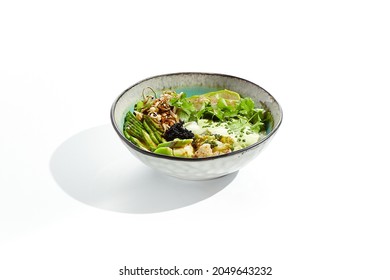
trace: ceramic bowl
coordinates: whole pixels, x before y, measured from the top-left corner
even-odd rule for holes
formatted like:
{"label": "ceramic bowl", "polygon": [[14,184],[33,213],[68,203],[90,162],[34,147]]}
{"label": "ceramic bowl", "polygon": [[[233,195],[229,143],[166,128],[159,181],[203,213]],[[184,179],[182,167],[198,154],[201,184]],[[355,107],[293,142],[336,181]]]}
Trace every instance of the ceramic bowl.
{"label": "ceramic bowl", "polygon": [[[111,122],[116,132],[124,144],[134,156],[148,166],[168,175],[179,178],[189,180],[205,180],[220,177],[237,171],[252,161],[264,148],[271,140],[280,126],[282,119],[282,111],[280,106],[273,96],[261,87],[254,83],[244,79],[224,74],[204,73],[192,73],[177,73],[161,75],[148,78],[139,82],[127,89],[114,101],[111,111]],[[174,90],[177,92],[184,92],[189,96],[208,92],[220,89],[228,89],[237,92],[243,97],[250,97],[255,101],[256,105],[260,106],[260,102],[264,103],[268,108],[272,114],[274,119],[274,126],[267,131],[267,136],[249,147],[226,154],[207,158],[183,158],[173,157],[157,154],[140,149],[124,137],[122,130],[126,113],[134,108],[135,103],[141,99],[143,90],[149,86],[158,92],[168,89]]]}

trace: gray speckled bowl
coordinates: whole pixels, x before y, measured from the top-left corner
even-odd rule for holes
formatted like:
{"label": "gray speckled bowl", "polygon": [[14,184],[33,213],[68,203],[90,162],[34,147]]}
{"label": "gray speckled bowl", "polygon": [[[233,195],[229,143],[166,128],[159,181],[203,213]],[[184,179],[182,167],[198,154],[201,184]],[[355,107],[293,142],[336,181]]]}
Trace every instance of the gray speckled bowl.
{"label": "gray speckled bowl", "polygon": [[[255,158],[270,141],[280,126],[282,119],[282,111],[280,105],[269,93],[259,86],[251,82],[241,78],[222,74],[200,73],[174,73],[163,75],[155,76],[139,82],[126,90],[114,101],[111,111],[111,117],[112,125],[122,141],[129,150],[134,155],[146,165],[166,174],[178,178],[190,180],[203,180],[215,178],[229,174],[238,170]],[[126,139],[123,134],[122,130],[125,116],[128,111],[134,108],[135,103],[142,98],[142,92],[145,87],[150,87],[157,91],[161,91],[167,89],[172,89],[178,92],[184,91],[188,96],[220,89],[227,89],[238,92],[242,97],[251,97],[259,107],[262,101],[272,113],[274,120],[274,124],[273,128],[269,130],[267,136],[256,143],[244,149],[232,152],[231,153],[207,158],[179,158],[156,154],[142,150]]]}

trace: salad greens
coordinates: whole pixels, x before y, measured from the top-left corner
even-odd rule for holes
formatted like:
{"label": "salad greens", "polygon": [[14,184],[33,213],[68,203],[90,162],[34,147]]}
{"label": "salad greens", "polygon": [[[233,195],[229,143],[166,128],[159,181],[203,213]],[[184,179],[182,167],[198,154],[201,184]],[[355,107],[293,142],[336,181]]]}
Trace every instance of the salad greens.
{"label": "salad greens", "polygon": [[[269,111],[263,108],[256,108],[253,100],[248,97],[244,98],[240,98],[240,96],[235,96],[236,93],[224,89],[223,91],[213,92],[199,96],[195,96],[187,98],[185,94],[178,94],[170,100],[170,104],[178,109],[179,118],[185,122],[193,121],[197,121],[200,119],[210,119],[219,122],[224,122],[229,120],[233,120],[233,128],[241,125],[250,124],[253,131],[258,133],[264,129],[265,129],[265,123],[272,122],[272,116]],[[228,92],[230,98],[233,96],[234,99],[224,98],[220,96],[222,93]],[[214,96],[219,95],[216,102]],[[198,104],[197,108],[194,104]]]}

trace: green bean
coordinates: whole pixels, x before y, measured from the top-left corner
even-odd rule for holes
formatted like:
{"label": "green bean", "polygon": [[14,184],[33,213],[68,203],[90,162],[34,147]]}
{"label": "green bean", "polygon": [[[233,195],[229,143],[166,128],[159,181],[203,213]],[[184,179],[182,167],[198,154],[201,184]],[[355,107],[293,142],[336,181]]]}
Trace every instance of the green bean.
{"label": "green bean", "polygon": [[124,132],[124,136],[129,140],[131,140],[132,136],[130,135],[126,129],[125,127]]}
{"label": "green bean", "polygon": [[129,140],[137,146],[144,150],[150,151],[150,149],[147,149],[149,148],[145,146],[141,141],[134,137],[131,137],[131,135]]}
{"label": "green bean", "polygon": [[159,143],[161,143],[163,142],[162,133],[157,129],[156,125],[153,121],[149,116],[145,116],[145,120],[146,124],[150,127]]}
{"label": "green bean", "polygon": [[148,125],[146,121],[144,121],[143,124],[144,127],[147,132],[149,133],[150,137],[155,144],[158,145],[160,143],[155,136],[153,131]]}
{"label": "green bean", "polygon": [[130,123],[126,122],[125,125],[124,131],[125,131],[129,134],[136,138],[141,139],[143,138],[142,129],[140,129],[137,127],[131,125]]}
{"label": "green bean", "polygon": [[153,150],[156,149],[157,146],[153,141],[148,133],[144,130],[142,130],[143,134],[143,139],[144,139],[146,144]]}
{"label": "green bean", "polygon": [[164,132],[163,128],[160,125],[153,121],[151,117],[147,115],[143,117],[146,119],[144,120],[148,121],[149,126],[150,126],[154,129],[160,133],[163,133]]}
{"label": "green bean", "polygon": [[126,115],[125,120],[130,122],[137,126],[142,127],[142,124],[140,120],[138,120],[132,112],[128,112]]}
{"label": "green bean", "polygon": [[143,127],[142,123],[133,119],[130,119],[128,122],[134,127],[141,129],[143,129]]}

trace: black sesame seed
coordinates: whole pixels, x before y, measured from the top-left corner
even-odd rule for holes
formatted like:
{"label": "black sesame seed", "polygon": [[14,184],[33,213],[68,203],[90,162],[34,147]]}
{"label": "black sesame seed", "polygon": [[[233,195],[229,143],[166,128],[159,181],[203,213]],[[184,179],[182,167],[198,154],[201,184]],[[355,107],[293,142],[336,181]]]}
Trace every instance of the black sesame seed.
{"label": "black sesame seed", "polygon": [[177,138],[182,139],[190,139],[194,138],[194,134],[189,130],[183,127],[184,122],[181,121],[181,122],[176,123],[173,125],[165,132],[164,137],[167,141],[171,141]]}

